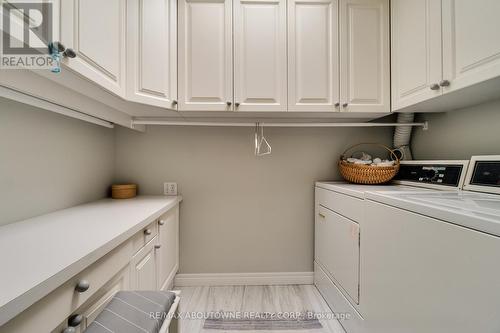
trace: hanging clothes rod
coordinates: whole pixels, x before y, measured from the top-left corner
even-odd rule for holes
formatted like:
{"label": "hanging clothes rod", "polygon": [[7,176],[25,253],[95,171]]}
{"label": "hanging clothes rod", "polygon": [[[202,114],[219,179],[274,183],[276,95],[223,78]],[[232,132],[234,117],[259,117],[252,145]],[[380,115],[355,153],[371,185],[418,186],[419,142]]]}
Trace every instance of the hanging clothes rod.
{"label": "hanging clothes rod", "polygon": [[271,123],[261,122],[246,123],[228,122],[201,122],[158,120],[133,120],[132,125],[149,125],[172,126],[204,126],[227,127],[255,127],[255,124],[258,123],[262,126],[269,127],[421,127],[426,131],[428,128],[428,122],[415,123],[285,123],[269,122]]}

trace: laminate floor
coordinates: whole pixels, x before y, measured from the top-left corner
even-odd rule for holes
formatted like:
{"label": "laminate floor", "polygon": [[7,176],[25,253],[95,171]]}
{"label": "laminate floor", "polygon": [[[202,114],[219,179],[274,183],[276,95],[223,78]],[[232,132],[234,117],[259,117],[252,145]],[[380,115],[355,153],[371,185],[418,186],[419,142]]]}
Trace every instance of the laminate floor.
{"label": "laminate floor", "polygon": [[[252,286],[188,287],[174,288],[182,291],[179,309],[181,316],[179,320],[180,333],[314,333],[345,333],[341,325],[332,315],[331,311],[314,285],[288,285],[286,286]],[[238,313],[245,315],[252,313],[274,313],[287,315],[297,313],[312,312],[316,314],[323,327],[319,329],[299,330],[275,330],[241,331],[204,329],[204,316],[218,311],[224,315]]]}

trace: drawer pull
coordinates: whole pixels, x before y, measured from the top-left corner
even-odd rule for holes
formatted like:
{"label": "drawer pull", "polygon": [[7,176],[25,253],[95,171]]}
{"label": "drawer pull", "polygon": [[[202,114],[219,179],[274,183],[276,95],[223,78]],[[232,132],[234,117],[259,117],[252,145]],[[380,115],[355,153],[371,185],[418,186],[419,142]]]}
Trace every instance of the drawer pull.
{"label": "drawer pull", "polygon": [[164,220],[160,220],[159,219],[158,224],[161,226],[165,225],[165,221]]}
{"label": "drawer pull", "polygon": [[155,245],[154,246],[155,249],[160,249],[161,248],[161,244],[157,244]]}
{"label": "drawer pull", "polygon": [[90,286],[90,285],[89,281],[85,280],[79,280],[75,288],[75,291],[82,293],[88,290]]}
{"label": "drawer pull", "polygon": [[69,327],[65,328],[62,332],[63,333],[76,333],[76,329],[73,327]]}
{"label": "drawer pull", "polygon": [[326,218],[326,216],[324,214],[320,213],[317,214],[322,218]]}
{"label": "drawer pull", "polygon": [[151,235],[152,234],[152,230],[150,229],[146,229],[145,231],[144,229],[144,234],[147,235]]}
{"label": "drawer pull", "polygon": [[70,316],[68,320],[68,325],[71,327],[76,327],[80,325],[83,319],[83,316],[80,314],[75,314],[71,316]]}

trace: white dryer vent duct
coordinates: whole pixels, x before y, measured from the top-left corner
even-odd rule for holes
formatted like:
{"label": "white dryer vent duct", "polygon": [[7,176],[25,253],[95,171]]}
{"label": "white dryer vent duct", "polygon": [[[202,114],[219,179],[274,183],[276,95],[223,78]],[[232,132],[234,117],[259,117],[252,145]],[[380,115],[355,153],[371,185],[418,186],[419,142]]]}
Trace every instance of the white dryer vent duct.
{"label": "white dryer vent duct", "polygon": [[[413,160],[410,147],[410,143],[412,130],[412,126],[403,126],[401,127],[396,127],[394,132],[393,145],[395,149],[395,152],[401,160]],[[398,113],[397,123],[413,123],[414,119],[414,113]]]}

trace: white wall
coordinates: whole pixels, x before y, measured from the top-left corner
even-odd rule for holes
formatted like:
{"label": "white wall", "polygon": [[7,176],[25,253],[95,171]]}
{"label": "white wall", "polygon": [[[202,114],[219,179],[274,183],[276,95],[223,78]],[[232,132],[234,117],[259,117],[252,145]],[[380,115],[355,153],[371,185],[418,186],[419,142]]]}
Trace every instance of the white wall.
{"label": "white wall", "polygon": [[444,113],[428,114],[422,114],[417,117],[417,121],[429,120],[429,131],[423,131],[420,129],[415,130],[412,139],[412,148],[415,159],[469,159],[471,155],[491,154],[500,155],[500,100],[476,106]]}
{"label": "white wall", "polygon": [[176,181],[184,198],[181,209],[180,272],[185,273],[273,272],[313,271],[313,185],[315,181],[339,179],[336,162],[343,149],[356,142],[375,142],[390,143],[393,129],[351,129],[347,128],[313,129],[299,128],[295,129],[275,128],[265,130],[274,151],[271,156],[254,157],[253,128],[148,127],[146,133],[140,133],[121,128],[116,128],[116,180],[137,182],[141,194],[162,194],[164,181]]}
{"label": "white wall", "polygon": [[11,101],[0,99],[0,225],[9,223],[101,198],[107,195],[107,189],[113,178],[114,144],[113,130],[105,128]]}

